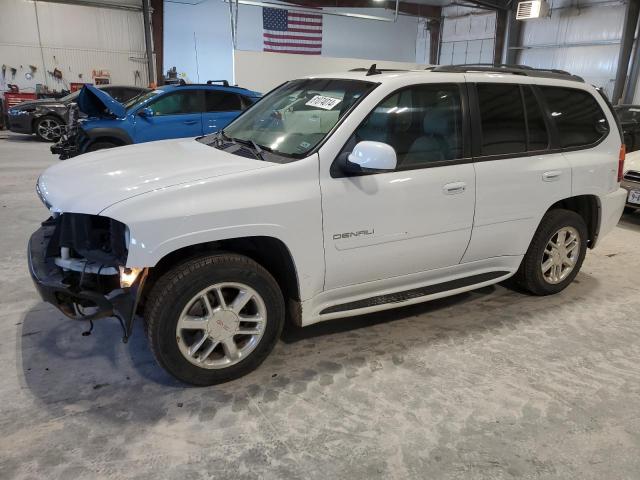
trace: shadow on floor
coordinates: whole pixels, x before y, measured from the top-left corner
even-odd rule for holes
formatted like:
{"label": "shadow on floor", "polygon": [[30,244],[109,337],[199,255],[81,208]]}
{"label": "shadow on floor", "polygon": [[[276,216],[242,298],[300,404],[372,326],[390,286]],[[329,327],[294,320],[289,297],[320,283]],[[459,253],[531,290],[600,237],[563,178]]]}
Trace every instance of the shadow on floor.
{"label": "shadow on floor", "polygon": [[190,388],[173,379],[157,365],[147,344],[141,321],[137,322],[130,343],[122,345],[120,325],[113,319],[98,320],[91,336],[81,336],[87,326],[80,322],[68,320],[55,310],[40,304],[25,314],[17,343],[18,367],[22,383],[51,415],[65,415],[69,408],[91,410],[103,420],[118,422],[123,414],[130,420],[145,423],[162,420],[170,405],[175,405],[177,399],[196,402],[198,409],[232,406],[233,410],[245,408],[249,398],[259,397],[264,402],[277,402],[282,390],[292,389],[295,394],[333,382],[334,377],[356,381],[359,375],[370,375],[375,366],[385,364],[394,367],[413,351],[433,347],[455,347],[467,342],[483,342],[505,334],[502,329],[516,330],[520,323],[544,322],[538,313],[553,312],[564,302],[578,301],[598,287],[597,279],[581,273],[576,282],[563,293],[543,300],[493,286],[451,297],[379,313],[327,322],[303,328],[288,327],[274,351],[257,370],[235,381],[204,389]]}

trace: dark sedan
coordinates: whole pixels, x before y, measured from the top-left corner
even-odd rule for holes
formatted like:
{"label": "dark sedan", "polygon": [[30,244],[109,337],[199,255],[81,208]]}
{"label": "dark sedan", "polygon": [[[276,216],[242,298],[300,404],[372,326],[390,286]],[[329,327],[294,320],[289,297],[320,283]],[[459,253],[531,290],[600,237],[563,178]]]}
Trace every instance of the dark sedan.
{"label": "dark sedan", "polygon": [[[63,132],[63,128],[66,124],[66,118],[69,104],[77,98],[79,91],[58,99],[43,99],[24,102],[12,107],[8,112],[8,127],[12,132],[27,134],[35,134],[40,140],[52,142],[59,140]],[[120,102],[125,102],[151,90],[150,89],[136,86],[124,86],[106,85],[98,87]]]}

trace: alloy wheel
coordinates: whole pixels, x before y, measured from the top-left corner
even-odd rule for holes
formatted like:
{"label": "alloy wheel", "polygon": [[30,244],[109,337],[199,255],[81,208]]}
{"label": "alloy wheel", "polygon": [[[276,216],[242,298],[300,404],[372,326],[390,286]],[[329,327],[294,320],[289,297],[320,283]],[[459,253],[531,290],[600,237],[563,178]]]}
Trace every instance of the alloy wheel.
{"label": "alloy wheel", "polygon": [[62,128],[61,124],[57,121],[52,119],[44,119],[38,123],[37,130],[38,135],[46,140],[51,141],[58,139],[62,134]]}
{"label": "alloy wheel", "polygon": [[180,352],[191,363],[201,368],[210,369],[226,368],[239,362],[245,358],[255,349],[263,335],[267,320],[267,310],[263,299],[253,288],[240,283],[219,283],[206,288],[198,293],[186,304],[179,317],[176,328],[176,338]]}
{"label": "alloy wheel", "polygon": [[573,227],[568,226],[561,228],[552,235],[547,244],[543,253],[541,264],[541,269],[544,280],[550,284],[557,284],[565,280],[574,269],[580,253],[580,236],[578,231]]}

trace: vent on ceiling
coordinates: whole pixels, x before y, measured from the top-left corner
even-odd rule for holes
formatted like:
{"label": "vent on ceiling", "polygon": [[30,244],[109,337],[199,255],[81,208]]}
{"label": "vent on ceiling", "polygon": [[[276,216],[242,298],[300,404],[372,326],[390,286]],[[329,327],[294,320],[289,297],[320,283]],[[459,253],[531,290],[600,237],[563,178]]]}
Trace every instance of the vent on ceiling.
{"label": "vent on ceiling", "polygon": [[542,0],[534,0],[532,1],[527,1],[519,2],[517,7],[516,18],[518,20],[526,20],[539,18],[547,16],[549,11],[549,7],[546,1]]}

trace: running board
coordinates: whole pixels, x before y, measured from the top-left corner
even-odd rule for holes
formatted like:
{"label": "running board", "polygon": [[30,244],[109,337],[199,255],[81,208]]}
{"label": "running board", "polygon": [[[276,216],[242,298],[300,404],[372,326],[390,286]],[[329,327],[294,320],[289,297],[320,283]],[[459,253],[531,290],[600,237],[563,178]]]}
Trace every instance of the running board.
{"label": "running board", "polygon": [[418,288],[359,300],[326,308],[320,312],[320,315],[338,313],[372,307],[387,304],[400,303],[417,298],[436,294],[487,282],[510,274],[508,271],[494,271],[471,276]]}

